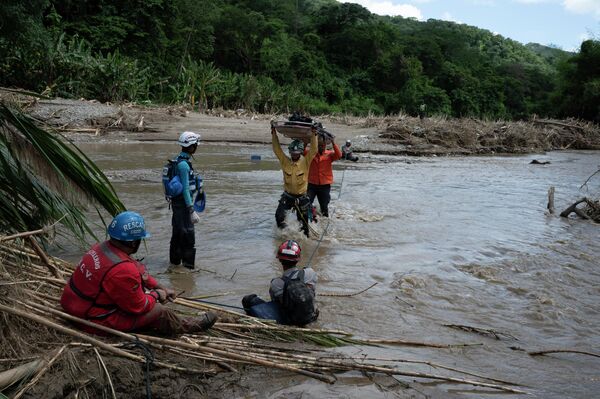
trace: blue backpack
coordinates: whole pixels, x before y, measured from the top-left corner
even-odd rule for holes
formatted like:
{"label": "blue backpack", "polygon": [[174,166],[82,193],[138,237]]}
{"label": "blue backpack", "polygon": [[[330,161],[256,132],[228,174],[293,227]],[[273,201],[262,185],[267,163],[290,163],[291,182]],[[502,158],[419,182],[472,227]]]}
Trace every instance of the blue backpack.
{"label": "blue backpack", "polygon": [[173,198],[178,196],[182,194],[183,188],[179,176],[176,172],[177,172],[177,165],[184,160],[178,159],[173,160],[169,160],[167,164],[163,167],[162,176],[162,181],[166,200],[170,202]]}
{"label": "blue backpack", "polygon": [[[169,160],[167,164],[163,167],[162,177],[162,181],[166,200],[170,203],[173,198],[180,196],[183,191],[183,186],[177,171],[177,165],[185,159],[176,159],[174,160]],[[196,190],[196,197],[193,205],[195,211],[200,212],[204,211],[206,203],[206,195],[203,188],[203,181],[201,177],[197,175],[193,184]]]}

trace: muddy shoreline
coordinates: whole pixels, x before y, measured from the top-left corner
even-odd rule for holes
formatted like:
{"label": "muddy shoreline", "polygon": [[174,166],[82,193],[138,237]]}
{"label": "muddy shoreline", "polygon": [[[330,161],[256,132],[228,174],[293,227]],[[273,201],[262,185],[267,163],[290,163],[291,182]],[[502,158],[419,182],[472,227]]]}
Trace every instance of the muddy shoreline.
{"label": "muddy shoreline", "polygon": [[[328,130],[334,133],[339,144],[349,139],[353,141],[355,152],[386,155],[425,156],[451,156],[539,153],[552,150],[569,149],[600,150],[600,127],[591,123],[573,120],[563,121],[553,121],[537,119],[528,122],[482,121],[469,118],[459,119],[450,119],[435,117],[421,119],[402,115],[391,117],[349,117],[323,116],[314,118],[322,122]],[[141,106],[129,104],[104,104],[94,101],[57,99],[51,100],[21,100],[21,104],[30,115],[52,126],[75,142],[87,142],[113,140],[173,141],[179,132],[173,129],[172,125],[183,126],[202,135],[202,140],[209,142],[256,144],[270,144],[269,121],[286,119],[287,115],[262,115],[239,110],[234,111],[212,110],[206,113],[194,112],[184,106]]]}

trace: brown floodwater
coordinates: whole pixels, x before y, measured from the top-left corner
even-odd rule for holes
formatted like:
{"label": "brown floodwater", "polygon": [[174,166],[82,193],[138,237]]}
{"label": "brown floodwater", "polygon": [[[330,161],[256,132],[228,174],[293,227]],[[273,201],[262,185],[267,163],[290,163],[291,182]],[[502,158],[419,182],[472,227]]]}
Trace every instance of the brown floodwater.
{"label": "brown floodwater", "polygon": [[[600,263],[600,229],[592,223],[550,216],[545,212],[548,186],[556,186],[556,206],[561,210],[582,195],[599,195],[578,188],[599,166],[600,152],[560,152],[522,156],[413,158],[403,157],[364,156],[359,163],[335,162],[335,183],[332,188],[332,217],[315,224],[313,238],[305,239],[293,220],[284,231],[276,229],[274,214],[282,188],[282,176],[270,146],[238,144],[201,144],[193,165],[204,177],[208,204],[196,229],[198,271],[167,273],[171,215],[163,196],[160,179],[161,166],[179,150],[173,142],[103,142],[78,144],[109,177],[127,207],[142,214],[152,235],[138,254],[161,281],[193,295],[227,293],[210,300],[238,307],[242,296],[253,292],[267,298],[269,281],[281,271],[274,257],[276,245],[286,238],[298,239],[302,247],[303,265],[309,263],[319,273],[319,292],[355,292],[378,282],[375,287],[355,297],[317,297],[321,313],[315,327],[343,329],[363,338],[403,339],[448,344],[483,344],[445,349],[393,347],[345,347],[338,352],[380,358],[426,360],[519,384],[535,398],[596,398],[600,391],[600,358],[568,353],[531,357],[524,351],[563,348],[597,352],[600,345]],[[334,386],[299,378],[283,378],[266,373],[270,382],[246,382],[258,397],[519,397],[481,388],[448,384],[414,383],[411,378],[397,378],[419,388],[408,395],[400,386],[375,385],[359,374],[344,374]],[[500,340],[449,328],[450,323],[494,330],[502,334]],[[400,369],[452,375],[425,365],[395,363]],[[68,246],[58,255],[77,260],[82,250]],[[533,158],[552,161],[549,165],[529,165]],[[261,161],[251,162],[251,155],[261,155]],[[588,186],[598,188],[598,178]]]}

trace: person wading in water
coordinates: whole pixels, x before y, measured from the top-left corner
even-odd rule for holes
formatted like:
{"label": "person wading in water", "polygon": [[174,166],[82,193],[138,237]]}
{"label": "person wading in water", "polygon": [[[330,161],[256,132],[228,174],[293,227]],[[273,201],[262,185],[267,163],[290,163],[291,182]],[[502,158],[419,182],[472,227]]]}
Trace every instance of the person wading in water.
{"label": "person wading in water", "polygon": [[201,220],[193,205],[193,201],[194,195],[198,189],[198,177],[194,172],[190,159],[197,149],[200,139],[200,135],[192,132],[183,132],[179,138],[178,143],[181,147],[181,151],[176,160],[176,172],[183,188],[182,193],[171,200],[171,206],[173,211],[172,218],[172,234],[170,242],[170,246],[169,255],[171,266],[176,266],[181,264],[188,269],[194,269],[195,265],[195,232],[194,225]]}
{"label": "person wading in water", "polygon": [[[331,184],[333,183],[333,174],[332,163],[342,157],[342,152],[335,142],[333,137],[330,139],[334,150],[326,150],[326,141],[325,137],[319,137],[318,152],[311,163],[309,173],[308,194],[311,208],[316,196],[319,203],[321,215],[325,217],[329,217],[328,205],[330,201]],[[313,215],[313,220],[316,221]]]}
{"label": "person wading in water", "polygon": [[277,225],[280,229],[286,227],[285,218],[288,210],[295,209],[298,221],[302,224],[302,229],[307,238],[309,234],[308,222],[309,200],[307,195],[308,175],[310,165],[317,152],[317,132],[316,127],[312,126],[311,133],[310,149],[305,157],[302,155],[304,150],[304,143],[299,140],[293,140],[288,147],[290,157],[286,156],[281,148],[275,127],[271,127],[272,141],[273,151],[279,160],[283,173],[284,187],[284,191],[280,198],[278,206],[275,215]]}

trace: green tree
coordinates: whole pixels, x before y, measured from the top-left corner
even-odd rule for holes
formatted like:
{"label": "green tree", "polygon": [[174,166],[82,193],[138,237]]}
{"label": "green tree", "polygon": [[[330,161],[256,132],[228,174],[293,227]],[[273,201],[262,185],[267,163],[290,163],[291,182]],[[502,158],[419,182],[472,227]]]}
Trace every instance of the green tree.
{"label": "green tree", "polygon": [[557,102],[562,116],[574,116],[591,120],[600,121],[600,41],[596,40],[588,40],[581,43],[580,52],[571,58],[562,63],[560,67],[561,86],[559,89]]}

